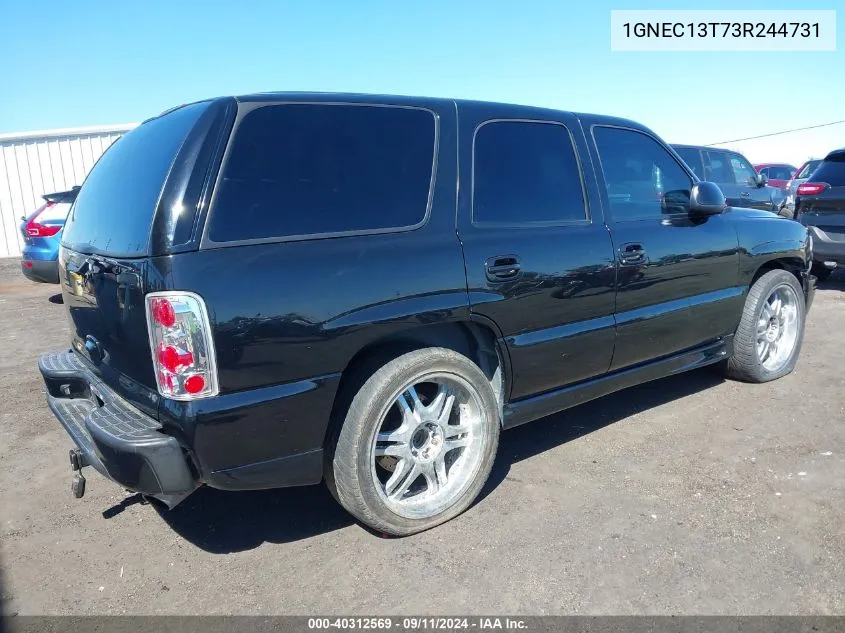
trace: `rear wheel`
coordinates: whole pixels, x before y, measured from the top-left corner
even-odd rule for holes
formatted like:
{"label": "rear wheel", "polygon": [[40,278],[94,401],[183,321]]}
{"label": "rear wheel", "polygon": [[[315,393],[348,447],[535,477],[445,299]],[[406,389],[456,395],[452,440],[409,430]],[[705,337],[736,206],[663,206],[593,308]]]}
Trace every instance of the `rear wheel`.
{"label": "rear wheel", "polygon": [[485,375],[471,360],[451,350],[440,348],[428,348],[410,352],[390,361],[365,380],[353,399],[338,435],[326,480],[341,505],[363,523],[377,530],[393,535],[406,535],[424,530],[449,520],[465,510],[479,494],[491,470],[498,442],[499,416],[497,400]]}
{"label": "rear wheel", "polygon": [[794,275],[782,270],[772,270],[760,277],[750,289],[738,329],[735,334],[733,355],[728,361],[726,369],[729,376],[744,381],[760,383],[776,379],[789,373],[794,369],[802,345],[805,320],[805,306],[803,292]]}

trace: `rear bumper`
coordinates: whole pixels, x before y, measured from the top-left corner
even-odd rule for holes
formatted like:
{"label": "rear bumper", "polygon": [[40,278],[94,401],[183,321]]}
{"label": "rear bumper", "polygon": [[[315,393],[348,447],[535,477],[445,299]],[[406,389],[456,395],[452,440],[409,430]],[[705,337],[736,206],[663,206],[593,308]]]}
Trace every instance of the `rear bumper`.
{"label": "rear bumper", "polygon": [[820,262],[834,261],[839,265],[845,266],[845,241],[835,241],[822,230],[814,226],[807,226],[808,230],[813,234],[813,256],[815,261]]}
{"label": "rear bumper", "polygon": [[21,269],[24,276],[33,281],[45,283],[59,284],[58,263],[56,260],[47,260],[27,259],[25,258],[21,260]]}
{"label": "rear bumper", "polygon": [[38,365],[46,386],[48,404],[82,454],[82,466],[91,466],[108,478],[131,490],[160,498],[169,504],[174,500],[184,498],[199,485],[184,451],[175,438],[161,432],[161,424],[136,409],[96,378],[73,351],[47,353],[39,358]]}

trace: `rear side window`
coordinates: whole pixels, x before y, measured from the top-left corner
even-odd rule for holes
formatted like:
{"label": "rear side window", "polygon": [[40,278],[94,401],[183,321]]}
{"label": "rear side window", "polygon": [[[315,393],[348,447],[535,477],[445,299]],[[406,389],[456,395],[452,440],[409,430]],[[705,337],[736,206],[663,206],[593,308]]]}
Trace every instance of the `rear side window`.
{"label": "rear side window", "polygon": [[814,160],[808,162],[803,166],[801,170],[796,176],[797,179],[804,179],[809,178],[822,162],[821,160]]}
{"label": "rear side window", "polygon": [[845,186],[845,153],[834,155],[834,157],[825,159],[821,164],[816,171],[812,173],[812,179],[813,181],[826,183],[834,187]]}
{"label": "rear side window", "polygon": [[694,148],[675,148],[676,152],[699,179],[703,179],[702,168],[702,161],[700,151]]}
{"label": "rear side window", "polygon": [[477,224],[520,225],[583,221],[587,219],[582,180],[570,133],[565,126],[555,123],[512,121],[495,121],[481,125],[476,132],[474,144],[473,203],[473,222]]}
{"label": "rear side window", "polygon": [[214,243],[354,232],[368,232],[409,228],[420,224],[426,218],[433,175],[436,139],[436,122],[433,113],[423,109],[359,105],[288,104],[259,107],[245,115],[236,129],[217,187],[207,237]]}
{"label": "rear side window", "polygon": [[121,137],[100,157],[79,191],[63,236],[63,244],[76,251],[126,257],[138,257],[147,255],[152,222],[158,201],[166,179],[177,153],[188,134],[208,105],[203,102],[180,108],[143,124]]}

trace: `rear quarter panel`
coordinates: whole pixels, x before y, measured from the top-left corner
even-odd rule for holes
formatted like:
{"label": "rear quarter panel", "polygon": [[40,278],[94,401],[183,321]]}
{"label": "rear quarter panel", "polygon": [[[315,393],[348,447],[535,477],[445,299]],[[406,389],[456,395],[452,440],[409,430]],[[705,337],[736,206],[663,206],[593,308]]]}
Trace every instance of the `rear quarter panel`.
{"label": "rear quarter panel", "polygon": [[192,403],[166,402],[159,415],[182,429],[206,472],[321,448],[342,372],[358,352],[388,336],[433,323],[470,320],[463,258],[455,227],[457,184],[456,119],[454,104],[431,105],[439,117],[438,154],[431,208],[427,222],[421,228],[400,232],[224,247],[206,247],[201,250],[152,258],[147,290],[176,289],[197,292],[207,304],[217,357],[220,397]]}

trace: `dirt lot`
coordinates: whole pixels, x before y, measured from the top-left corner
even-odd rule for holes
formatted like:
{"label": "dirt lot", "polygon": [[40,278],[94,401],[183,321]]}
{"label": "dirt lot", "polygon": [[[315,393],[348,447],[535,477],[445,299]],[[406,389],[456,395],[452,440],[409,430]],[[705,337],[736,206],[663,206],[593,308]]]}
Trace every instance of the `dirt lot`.
{"label": "dirt lot", "polygon": [[802,358],[792,376],[760,387],[723,381],[708,370],[648,384],[508,432],[503,436],[494,472],[482,499],[469,511],[445,526],[406,539],[384,540],[352,522],[322,487],[238,494],[201,489],[174,511],[161,513],[91,472],[86,496],[77,502],[70,493],[69,440],[47,408],[35,362],[40,352],[64,346],[68,337],[63,306],[55,303],[56,287],[32,284],[20,277],[16,260],[0,260],[0,529],[4,612],[26,614],[363,614],[454,613],[583,614],[845,614],[845,398],[842,361],[845,351],[845,276],[841,272],[819,290],[809,320]]}

